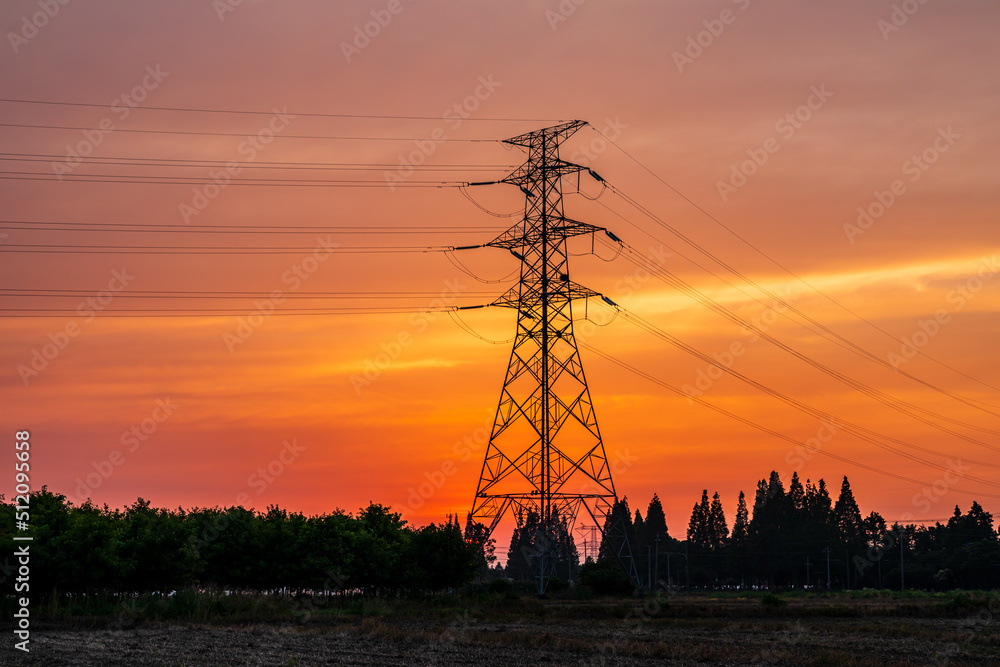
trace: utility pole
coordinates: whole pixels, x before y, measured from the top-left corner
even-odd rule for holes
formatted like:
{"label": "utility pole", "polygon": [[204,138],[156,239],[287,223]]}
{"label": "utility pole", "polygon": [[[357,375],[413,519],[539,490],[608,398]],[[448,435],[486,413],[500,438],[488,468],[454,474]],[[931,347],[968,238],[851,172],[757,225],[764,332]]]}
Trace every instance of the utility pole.
{"label": "utility pole", "polygon": [[656,583],[657,589],[658,587],[659,580],[658,575],[658,545],[660,540],[660,536],[656,534],[654,542],[655,549],[654,550],[654,580]]}
{"label": "utility pole", "polygon": [[808,588],[810,580],[810,562],[809,557],[807,554],[806,569],[806,587]]}
{"label": "utility pole", "polygon": [[826,554],[827,572],[827,588],[829,592],[831,585],[830,560],[830,554],[831,550],[830,547],[826,547],[824,550]]}
{"label": "utility pole", "polygon": [[905,591],[904,568],[905,527],[900,526],[900,536],[899,540],[900,550],[900,590],[901,592]]}
{"label": "utility pole", "polygon": [[685,541],[685,555],[684,553],[685,561],[686,587],[688,592],[690,592],[690,579],[689,572],[688,541]]}
{"label": "utility pole", "polygon": [[513,184],[525,194],[524,218],[485,246],[507,250],[521,262],[519,282],[490,305],[517,310],[517,330],[474,501],[472,516],[485,522],[488,538],[508,511],[537,512],[541,523],[541,548],[538,558],[538,594],[545,595],[554,557],[552,550],[557,524],[565,520],[571,534],[581,510],[597,526],[633,582],[638,581],[624,524],[608,519],[617,497],[573,329],[572,301],[602,295],[569,279],[567,238],[605,231],[601,228],[566,218],[563,209],[562,176],[586,171],[599,180],[592,170],[560,159],[559,145],[587,123],[572,121],[506,139],[503,143],[527,150],[527,162],[497,183]]}
{"label": "utility pole", "polygon": [[647,545],[647,564],[648,590],[652,590],[653,585],[652,570],[652,562],[650,557],[651,555],[652,545]]}
{"label": "utility pole", "polygon": [[668,562],[667,566],[668,592],[668,598],[672,592],[672,584],[670,562],[670,558],[671,552],[667,551],[667,558]]}

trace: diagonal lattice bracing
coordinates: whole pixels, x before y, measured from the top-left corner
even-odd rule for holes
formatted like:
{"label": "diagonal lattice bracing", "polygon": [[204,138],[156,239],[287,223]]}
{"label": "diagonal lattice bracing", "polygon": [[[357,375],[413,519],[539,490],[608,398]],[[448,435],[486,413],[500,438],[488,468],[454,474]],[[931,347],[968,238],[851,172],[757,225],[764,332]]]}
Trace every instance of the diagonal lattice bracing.
{"label": "diagonal lattice bracing", "polygon": [[[584,121],[574,121],[513,137],[504,142],[527,150],[527,162],[501,181],[519,187],[525,194],[524,218],[487,245],[508,250],[522,261],[519,282],[492,304],[517,309],[517,330],[474,502],[473,517],[486,523],[490,534],[507,512],[537,511],[542,523],[542,544],[553,544],[553,524],[560,516],[568,519],[571,530],[581,512],[597,526],[603,526],[617,497],[573,329],[573,300],[600,295],[569,279],[567,238],[594,232],[600,228],[564,217],[561,177],[587,168],[560,160],[559,145],[584,125]],[[539,594],[544,594],[554,559],[550,549],[543,547],[537,555]],[[623,564],[633,572],[630,554]]]}

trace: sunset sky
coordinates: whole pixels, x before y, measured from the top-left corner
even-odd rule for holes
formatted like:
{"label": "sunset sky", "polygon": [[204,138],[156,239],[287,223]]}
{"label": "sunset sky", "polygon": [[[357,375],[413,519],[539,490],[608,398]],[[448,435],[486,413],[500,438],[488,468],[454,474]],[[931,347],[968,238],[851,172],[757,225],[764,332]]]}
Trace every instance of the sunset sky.
{"label": "sunset sky", "polygon": [[[430,307],[489,303],[510,284],[476,281],[438,252],[327,254],[326,246],[458,246],[485,243],[518,219],[492,217],[450,187],[384,187],[388,183],[495,181],[523,162],[524,153],[496,141],[572,118],[590,122],[563,146],[562,157],[584,165],[748,278],[882,360],[903,357],[902,339],[921,350],[899,368],[968,401],[963,403],[870,361],[767,309],[772,300],[697,252],[617,195],[588,177],[565,179],[567,216],[609,229],[642,253],[782,342],[852,378],[934,413],[979,429],[926,417],[980,443],[970,442],[894,411],[733,324],[599,244],[574,240],[573,278],[716,359],[738,344],[731,368],[811,406],[939,454],[913,453],[961,473],[957,478],[839,432],[822,449],[867,467],[821,455],[801,457],[790,444],[708,410],[583,350],[583,360],[619,494],[643,510],[655,491],[663,501],[671,534],[681,538],[701,490],[719,491],[731,522],[737,495],[773,470],[827,482],[834,494],[847,474],[862,510],[925,522],[977,501],[1000,514],[1000,484],[1000,461],[1000,278],[1000,166],[999,4],[844,0],[836,3],[740,0],[599,3],[595,0],[476,2],[205,0],[161,3],[12,0],[0,10],[6,44],[0,71],[3,227],[0,231],[0,401],[4,431],[32,430],[33,485],[120,508],[140,496],[159,506],[270,505],[313,514],[381,501],[418,526],[470,508],[510,349],[466,333],[446,313],[425,317],[407,313],[270,316],[241,325],[262,306],[240,293],[282,294],[276,308]],[[672,385],[696,387],[708,365],[619,319],[581,332],[581,340]],[[801,441],[815,436],[823,424],[730,377],[702,383],[703,399]],[[256,254],[134,254],[25,252],[33,244],[80,250],[83,245],[293,248]],[[500,342],[514,335],[514,311],[500,308],[462,312],[462,321],[482,338]],[[476,276],[494,282],[516,270],[517,260],[499,249],[480,249],[455,255]],[[380,187],[205,186],[227,178],[369,180]],[[516,187],[497,185],[468,191],[484,209],[507,214],[524,206]],[[353,231],[288,234],[205,233],[207,226],[354,227]],[[171,232],[89,231],[39,223],[183,226]],[[152,297],[155,292],[225,292],[225,299]],[[363,292],[364,299],[300,299],[311,292]],[[105,317],[142,307],[185,317]],[[603,323],[610,311],[593,301],[586,312]],[[364,233],[378,228],[410,226],[414,233]],[[11,494],[13,472],[0,478],[0,491]],[[175,110],[255,111],[259,115]],[[220,176],[227,162],[240,173]]]}

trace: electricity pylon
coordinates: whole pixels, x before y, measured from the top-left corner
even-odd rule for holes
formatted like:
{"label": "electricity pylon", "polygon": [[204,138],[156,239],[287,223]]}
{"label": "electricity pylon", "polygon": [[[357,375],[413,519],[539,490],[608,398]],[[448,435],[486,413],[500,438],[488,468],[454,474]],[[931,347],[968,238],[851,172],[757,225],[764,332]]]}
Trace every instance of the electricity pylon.
{"label": "electricity pylon", "polygon": [[[471,514],[486,524],[490,535],[509,509],[513,512],[537,511],[541,524],[541,535],[537,536],[535,556],[539,595],[544,594],[555,565],[556,522],[566,519],[570,530],[582,509],[597,526],[604,526],[617,496],[573,330],[573,301],[602,295],[569,279],[567,238],[599,232],[602,228],[568,219],[563,212],[562,176],[588,169],[559,158],[559,145],[587,123],[576,120],[513,137],[503,142],[527,150],[527,162],[499,182],[518,186],[526,196],[524,219],[486,245],[506,249],[521,261],[520,281],[492,304],[517,309],[517,330]],[[626,571],[635,574],[628,546],[614,551],[627,554]]]}

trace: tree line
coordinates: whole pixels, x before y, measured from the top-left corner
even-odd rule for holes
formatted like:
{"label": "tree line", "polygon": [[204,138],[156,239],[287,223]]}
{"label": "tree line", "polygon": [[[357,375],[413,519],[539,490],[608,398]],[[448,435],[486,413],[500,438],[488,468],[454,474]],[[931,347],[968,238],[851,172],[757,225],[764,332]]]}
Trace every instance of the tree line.
{"label": "tree line", "polygon": [[[1000,587],[1000,541],[992,515],[974,501],[965,514],[957,505],[948,521],[928,526],[887,522],[877,511],[862,516],[846,476],[834,502],[824,480],[802,483],[796,472],[785,486],[777,472],[759,481],[751,505],[741,491],[730,528],[719,494],[703,490],[679,539],[670,534],[661,501],[655,493],[643,512],[630,509],[627,497],[613,504],[599,549],[588,549],[584,565],[567,518],[557,516],[547,538],[537,511],[518,512],[505,566],[496,563],[494,540],[486,538],[486,527],[467,516],[463,527],[454,515],[442,523],[414,528],[388,507],[373,502],[353,515],[340,509],[313,517],[271,506],[264,511],[235,507],[166,510],[141,499],[121,510],[86,502],[78,507],[45,488],[30,495],[31,596],[166,593],[186,587],[240,591],[322,592],[370,596],[411,595],[459,588],[476,580],[504,578],[534,582],[540,553],[550,553],[553,581],[604,581],[610,590],[623,590],[610,565],[626,568],[643,587],[769,589],[773,588],[854,589],[864,588],[989,589]],[[13,593],[17,567],[14,555],[15,505],[0,498],[0,580],[6,593]]]}
{"label": "tree line", "polygon": [[[414,594],[456,588],[473,580],[493,558],[491,544],[481,549],[485,528],[468,520],[463,530],[456,517],[420,528],[412,527],[390,508],[374,503],[353,515],[342,510],[311,517],[272,506],[262,512],[240,507],[170,510],[151,507],[143,498],[122,510],[96,506],[89,501],[79,507],[67,502],[65,496],[42,489],[29,495],[30,533],[30,597],[40,599],[57,594],[78,595],[168,592],[186,587],[211,588],[234,591],[335,592],[368,595]],[[15,505],[0,498],[0,542],[5,556],[0,556],[0,576],[5,592],[12,593],[17,570],[14,536]]]}
{"label": "tree line", "polygon": [[[858,589],[862,588],[989,589],[1000,587],[1000,544],[992,515],[974,500],[966,514],[956,505],[950,518],[930,526],[895,521],[891,526],[879,512],[861,513],[846,475],[834,502],[824,480],[802,482],[795,472],[786,486],[776,471],[759,481],[750,507],[744,493],[740,492],[730,530],[719,494],[705,491],[694,505],[682,540],[669,535],[660,499],[654,494],[643,517],[638,509],[632,514],[625,498],[613,508],[607,525],[621,525],[628,536],[637,573],[644,585],[726,588],[772,588]],[[612,558],[610,547],[604,545],[600,558]]]}

